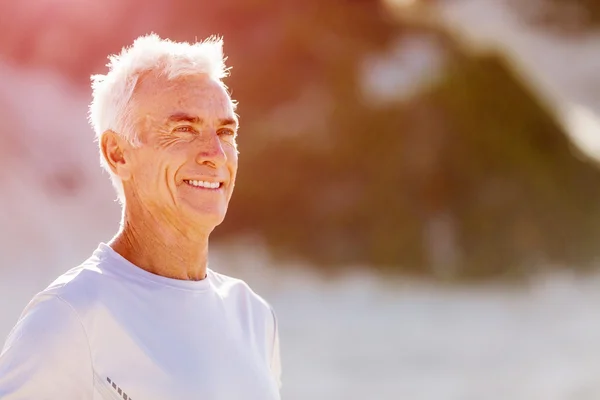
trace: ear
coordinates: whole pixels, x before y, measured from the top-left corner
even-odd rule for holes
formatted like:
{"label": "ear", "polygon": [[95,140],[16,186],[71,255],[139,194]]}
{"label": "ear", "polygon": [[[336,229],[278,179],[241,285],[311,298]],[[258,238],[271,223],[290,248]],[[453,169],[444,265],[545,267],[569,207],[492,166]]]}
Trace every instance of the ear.
{"label": "ear", "polygon": [[129,180],[131,176],[130,163],[127,159],[127,152],[130,146],[128,142],[118,134],[111,130],[107,130],[102,134],[100,145],[101,151],[111,171],[123,181]]}

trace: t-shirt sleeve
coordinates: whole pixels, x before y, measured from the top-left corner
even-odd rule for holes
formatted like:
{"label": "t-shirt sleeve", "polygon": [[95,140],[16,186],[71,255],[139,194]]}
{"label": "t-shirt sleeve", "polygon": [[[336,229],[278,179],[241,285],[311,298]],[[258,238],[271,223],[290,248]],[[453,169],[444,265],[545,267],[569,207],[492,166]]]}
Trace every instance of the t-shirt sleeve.
{"label": "t-shirt sleeve", "polygon": [[280,390],[282,386],[282,382],[281,378],[282,372],[281,359],[279,337],[279,332],[277,318],[273,310],[271,310],[273,317],[273,335],[271,359],[271,371],[276,382]]}
{"label": "t-shirt sleeve", "polygon": [[93,395],[93,377],[88,339],[81,321],[73,308],[59,297],[52,295],[43,295],[35,298],[26,308],[15,326],[9,335],[0,355],[0,398],[4,400],[17,400],[36,399],[40,400],[61,399],[74,399],[91,400]]}

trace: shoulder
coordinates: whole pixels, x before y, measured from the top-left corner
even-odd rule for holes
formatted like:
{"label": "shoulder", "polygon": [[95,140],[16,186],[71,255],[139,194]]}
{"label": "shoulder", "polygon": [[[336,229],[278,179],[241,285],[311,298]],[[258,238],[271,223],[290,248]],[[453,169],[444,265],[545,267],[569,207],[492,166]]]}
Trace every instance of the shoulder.
{"label": "shoulder", "polygon": [[0,355],[0,393],[8,393],[14,396],[8,398],[28,398],[47,399],[64,397],[73,398],[90,398],[92,387],[91,383],[93,374],[88,337],[79,317],[71,305],[56,295],[47,293],[40,293],[32,299],[9,334]]}
{"label": "shoulder", "polygon": [[[13,345],[16,341],[31,340],[30,347],[37,346],[43,346],[52,343],[67,342],[82,334],[85,338],[85,333],[80,319],[72,306],[58,295],[43,292],[36,295],[27,305],[9,335],[5,345],[5,350]],[[55,347],[47,346],[49,349]]]}
{"label": "shoulder", "polygon": [[244,280],[213,271],[214,270],[209,270],[209,278],[218,293],[236,299],[236,300],[261,311],[270,318],[274,316],[274,312],[270,303],[252,289]]}
{"label": "shoulder", "polygon": [[246,320],[250,319],[253,323],[254,335],[252,335],[258,339],[257,348],[261,349],[268,364],[271,372],[280,389],[282,385],[281,378],[281,366],[278,322],[277,317],[273,308],[265,299],[256,293],[250,287],[245,281],[212,271],[208,274],[217,291],[223,296],[233,301],[237,307],[241,319]]}
{"label": "shoulder", "polygon": [[59,302],[69,307],[71,311],[80,316],[90,304],[94,303],[98,296],[99,286],[100,281],[103,280],[103,275],[97,263],[87,260],[79,265],[68,270],[56,278],[44,289],[36,294],[31,300],[23,312],[24,315],[33,307],[41,303],[50,301],[54,303]]}

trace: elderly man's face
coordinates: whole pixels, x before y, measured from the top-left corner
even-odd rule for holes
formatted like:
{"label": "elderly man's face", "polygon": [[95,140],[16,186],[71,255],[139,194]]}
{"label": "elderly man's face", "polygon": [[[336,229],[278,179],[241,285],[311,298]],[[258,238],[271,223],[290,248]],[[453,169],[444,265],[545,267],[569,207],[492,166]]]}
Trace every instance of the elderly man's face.
{"label": "elderly man's face", "polygon": [[183,223],[212,229],[223,221],[234,186],[238,162],[236,142],[237,120],[230,97],[221,85],[205,76],[185,76],[171,81],[151,76],[147,77],[139,82],[134,95],[134,113],[135,123],[142,145],[129,151],[130,177],[124,184],[128,207],[132,201],[163,218],[167,218],[175,224]]}

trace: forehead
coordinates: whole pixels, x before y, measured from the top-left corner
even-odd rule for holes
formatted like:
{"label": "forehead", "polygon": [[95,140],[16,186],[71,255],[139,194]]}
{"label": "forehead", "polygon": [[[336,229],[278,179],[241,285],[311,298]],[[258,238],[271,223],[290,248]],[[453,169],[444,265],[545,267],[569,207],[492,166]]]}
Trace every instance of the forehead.
{"label": "forehead", "polygon": [[184,76],[169,80],[164,77],[149,74],[141,77],[135,89],[132,97],[135,111],[139,117],[147,117],[161,121],[173,114],[182,113],[198,116],[203,119],[215,119],[235,118],[233,103],[225,88],[218,82],[204,75],[196,75]]}

